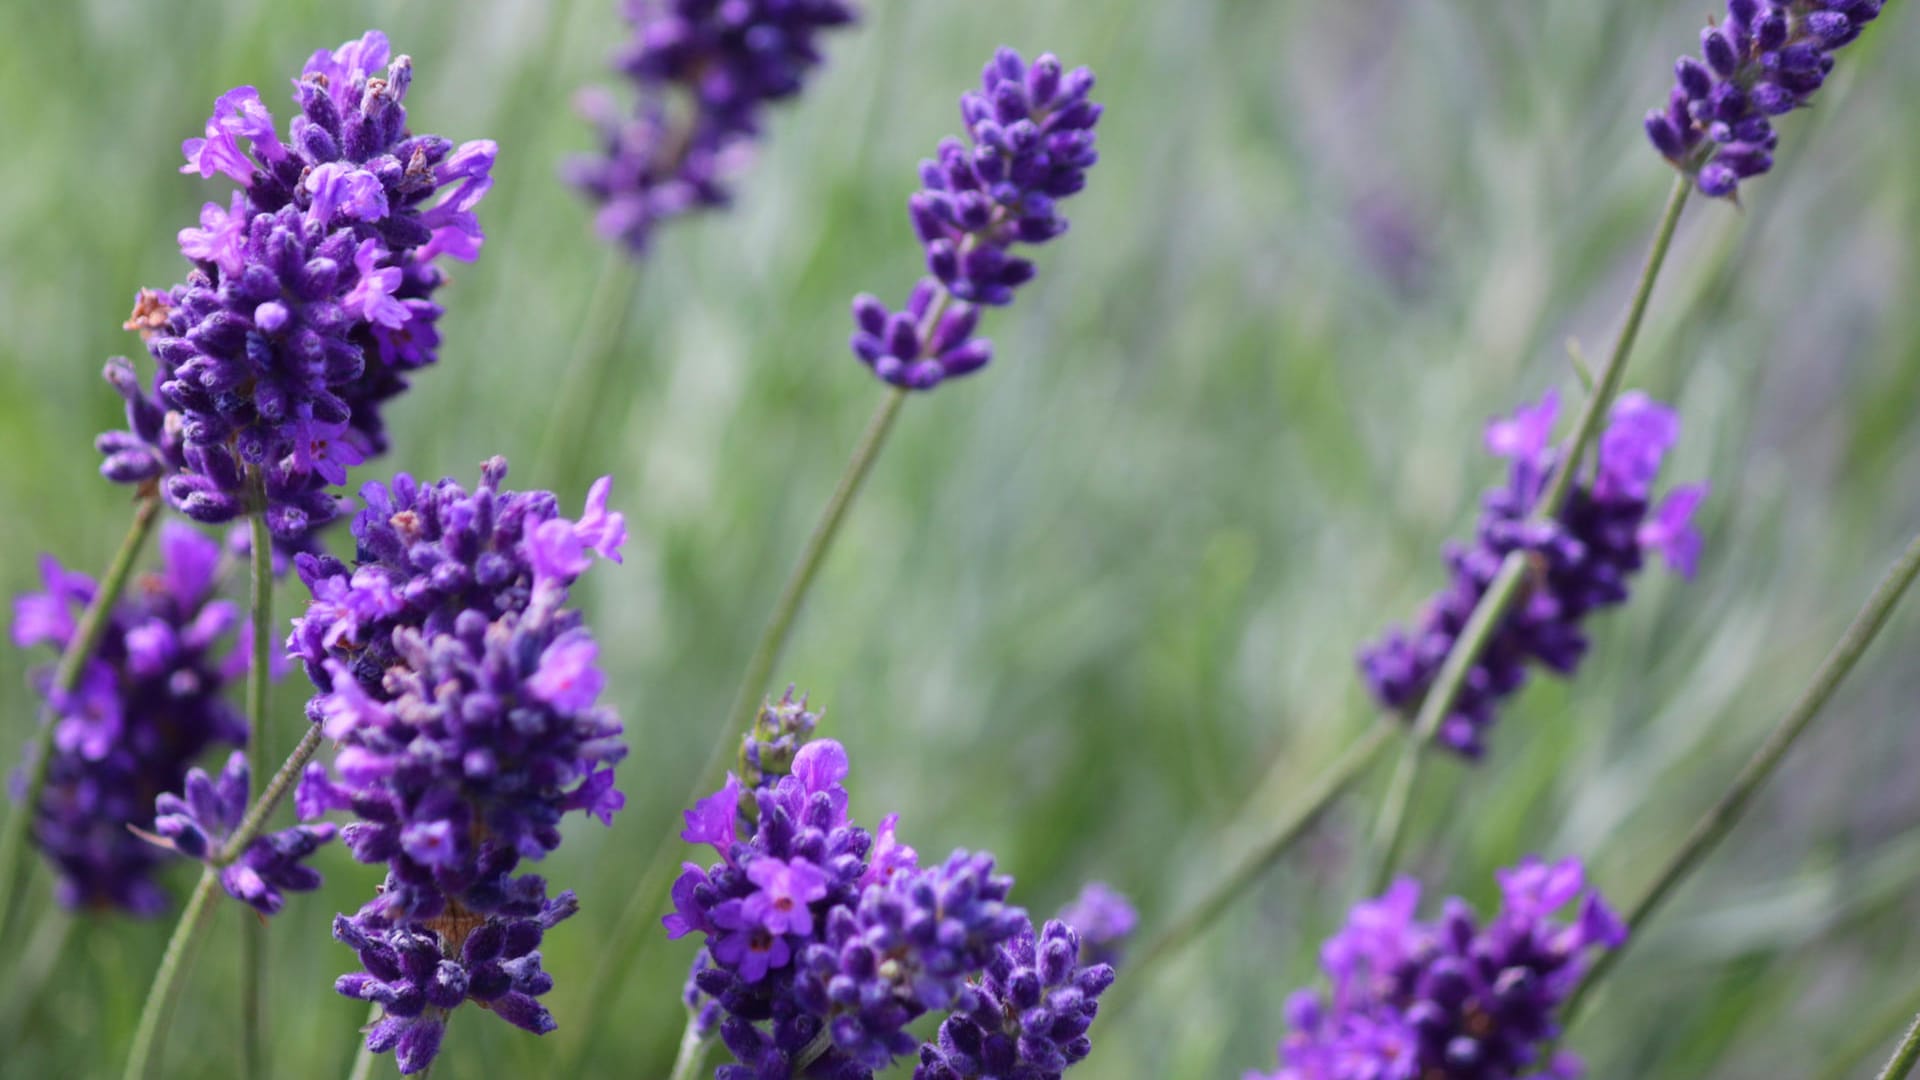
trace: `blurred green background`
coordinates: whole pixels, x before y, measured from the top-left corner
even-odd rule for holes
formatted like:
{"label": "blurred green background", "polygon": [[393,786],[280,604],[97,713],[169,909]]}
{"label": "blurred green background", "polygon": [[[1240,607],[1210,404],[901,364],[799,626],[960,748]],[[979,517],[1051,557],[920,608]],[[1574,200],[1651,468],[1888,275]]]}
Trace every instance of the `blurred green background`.
{"label": "blurred green background", "polygon": [[[1697,2],[872,1],[805,97],[779,110],[734,211],[666,227],[645,266],[612,281],[633,303],[605,382],[566,385],[605,251],[555,169],[590,138],[568,106],[625,31],[611,0],[77,1],[0,6],[0,588],[30,588],[39,550],[96,573],[123,531],[127,493],[97,478],[89,438],[118,419],[100,364],[141,347],[121,326],[135,289],[183,276],[172,235],[227,186],[174,172],[217,93],[252,82],[285,121],[287,83],[310,52],[379,25],[414,59],[413,128],[502,145],[484,255],[446,290],[443,359],[394,410],[395,452],[355,476],[474,474],[483,456],[506,453],[518,486],[554,487],[569,507],[605,472],[634,532],[625,567],[598,569],[582,586],[635,751],[620,773],[630,803],[611,830],[579,820],[545,870],[585,904],[545,945],[559,1031],[540,1041],[478,1014],[454,1023],[438,1076],[540,1075],[563,1041],[595,1037],[585,1076],[663,1076],[683,1020],[677,994],[692,946],[648,935],[598,1033],[571,1023],[613,922],[711,738],[766,609],[880,390],[845,351],[852,293],[903,298],[920,258],[902,209],[919,159],[958,125],[954,100],[996,44],[1051,51],[1100,73],[1102,162],[1019,305],[990,319],[999,358],[987,372],[910,402],[778,671],[808,690],[854,758],[855,813],[870,823],[892,809],[923,854],[963,845],[994,850],[1035,912],[1050,913],[1094,876],[1132,893],[1153,926],[1194,898],[1238,843],[1245,800],[1278,808],[1369,721],[1352,650],[1440,584],[1439,541],[1464,532],[1495,469],[1477,449],[1483,420],[1570,378],[1565,339],[1603,354],[1670,176],[1638,131],[1704,14]],[[1493,870],[1530,851],[1588,857],[1604,890],[1630,899],[1776,718],[1920,518],[1920,203],[1919,26],[1896,4],[1812,111],[1786,120],[1781,171],[1746,187],[1746,206],[1691,205],[1628,380],[1681,406],[1688,426],[1667,478],[1711,477],[1707,557],[1691,586],[1648,572],[1632,606],[1597,620],[1595,652],[1576,686],[1537,683],[1505,716],[1482,768],[1436,767],[1416,809],[1417,868],[1433,890],[1490,902]],[[1572,1041],[1599,1077],[1803,1077],[1918,987],[1920,615],[1902,614],[1730,843],[1631,952]],[[1316,980],[1315,951],[1355,894],[1354,860],[1384,768],[1196,946],[1157,972],[1125,1024],[1103,1023],[1082,1078],[1225,1077],[1272,1066],[1288,991]],[[0,1073],[10,1077],[115,1075],[171,922],[81,919],[64,938],[42,873],[23,921],[33,938],[0,961]],[[272,922],[274,1075],[343,1076],[364,1012],[329,987],[354,961],[326,925],[369,895],[377,876],[335,847],[320,859],[329,883]],[[238,905],[224,905],[168,1044],[167,1075],[224,1076],[236,1067]],[[0,747],[24,743],[32,714],[23,655],[0,651]],[[280,749],[294,742],[306,685],[297,675],[275,697]]]}

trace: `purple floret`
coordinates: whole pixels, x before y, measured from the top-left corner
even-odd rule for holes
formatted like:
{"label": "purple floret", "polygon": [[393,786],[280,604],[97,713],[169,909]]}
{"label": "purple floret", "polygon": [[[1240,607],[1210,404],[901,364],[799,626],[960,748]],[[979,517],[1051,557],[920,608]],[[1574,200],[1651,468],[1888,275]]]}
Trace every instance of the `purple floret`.
{"label": "purple floret", "polygon": [[1589,647],[1583,623],[1595,611],[1625,603],[1630,579],[1653,553],[1662,555],[1672,569],[1691,577],[1701,544],[1690,518],[1707,491],[1704,484],[1675,487],[1656,505],[1651,490],[1665,454],[1678,441],[1679,419],[1671,409],[1636,391],[1616,400],[1599,441],[1596,470],[1580,477],[1554,521],[1536,522],[1529,519],[1558,467],[1558,453],[1550,438],[1559,403],[1554,395],[1487,426],[1487,450],[1511,461],[1508,484],[1487,492],[1473,544],[1449,543],[1444,552],[1453,580],[1432,599],[1413,629],[1395,628],[1360,653],[1360,668],[1377,701],[1405,718],[1414,714],[1507,554],[1528,551],[1535,566],[1521,599],[1508,612],[1469,674],[1437,735],[1440,743],[1471,759],[1480,757],[1500,704],[1523,686],[1534,662],[1563,677],[1573,674]]}
{"label": "purple floret", "polygon": [[385,36],[372,30],[358,40],[313,55],[294,84],[297,110],[283,141],[256,89],[242,86],[219,97],[203,137],[186,140],[184,172],[227,176],[239,185],[227,204],[206,203],[198,227],[180,230],[180,248],[194,265],[185,283],[165,291],[141,290],[127,327],[140,331],[158,368],[150,382],[119,358],[108,364],[107,377],[127,402],[128,429],[99,436],[103,475],[119,483],[156,484],[172,506],[200,522],[222,523],[261,509],[249,505],[247,474],[257,471],[265,482],[267,520],[277,541],[293,544],[340,514],[346,469],[387,448],[380,406],[406,388],[406,373],[435,362],[440,310],[431,297],[444,280],[435,257],[476,258],[482,237],[473,209],[489,189],[496,145],[486,140],[462,144],[408,133],[403,102],[413,74],[408,56],[391,59]]}
{"label": "purple floret", "polygon": [[284,903],[283,891],[304,892],[316,890],[323,882],[320,874],[302,862],[335,836],[334,824],[300,825],[257,837],[230,863],[218,861],[229,837],[238,829],[248,810],[250,771],[245,753],[236,750],[216,781],[199,768],[189,770],[181,794],[163,793],[156,801],[154,826],[147,838],[188,857],[219,868],[221,884],[228,894],[266,915],[276,914]]}

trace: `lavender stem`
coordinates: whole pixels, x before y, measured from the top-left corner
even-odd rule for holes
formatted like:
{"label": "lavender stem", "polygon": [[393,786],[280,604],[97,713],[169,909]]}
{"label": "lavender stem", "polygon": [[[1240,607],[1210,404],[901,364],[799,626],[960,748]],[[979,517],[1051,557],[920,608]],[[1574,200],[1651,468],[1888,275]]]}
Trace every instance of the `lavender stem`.
{"label": "lavender stem", "polygon": [[694,1080],[706,1058],[711,1039],[699,1033],[696,1016],[690,1013],[677,1053],[670,1080]]}
{"label": "lavender stem", "polygon": [[[157,492],[148,490],[139,497],[128,533],[117,550],[93,598],[81,616],[75,633],[59,660],[47,698],[49,702],[72,692],[107,626],[112,609],[125,588],[134,565],[150,537],[159,514],[160,502]],[[47,781],[52,756],[50,752],[56,720],[49,703],[40,709],[40,723],[26,751],[28,779],[23,793],[0,834],[0,936],[4,936],[9,918],[25,884],[27,843],[34,818]]]}
{"label": "lavender stem", "polygon": [[[374,1052],[367,1046],[364,1038],[362,1038],[348,1076],[348,1080],[369,1080],[376,1056]],[[384,1010],[380,1004],[376,1003],[370,1007],[367,1020],[362,1028],[369,1027],[380,1020]]]}
{"label": "lavender stem", "polygon": [[[1382,891],[1394,874],[1404,842],[1407,818],[1424,753],[1454,705],[1464,681],[1525,584],[1528,566],[1527,552],[1516,551],[1508,555],[1471,616],[1425,696],[1388,787],[1375,833],[1376,866],[1372,892]],[[1536,521],[1552,520],[1568,496],[1582,460],[1618,390],[1653,291],[1692,187],[1684,175],[1675,178],[1616,342],[1559,457],[1561,462],[1533,514]]]}
{"label": "lavender stem", "polygon": [[249,810],[245,818],[212,863],[204,871],[173,932],[145,1002],[124,1073],[125,1080],[140,1080],[147,1075],[178,993],[185,963],[203,933],[212,910],[208,900],[218,882],[220,869],[235,860],[262,831],[266,821],[297,780],[303,767],[322,742],[321,727],[313,724]]}
{"label": "lavender stem", "polygon": [[1857,1075],[1857,1066],[1876,1048],[1886,1042],[1889,1037],[1903,1029],[1916,1012],[1920,1012],[1920,986],[1917,986],[1904,997],[1887,1006],[1868,1024],[1828,1060],[1818,1075],[1820,1080],[1846,1080]]}
{"label": "lavender stem", "polygon": [[596,403],[605,396],[606,366],[612,357],[614,343],[623,335],[638,275],[617,247],[608,249],[580,323],[581,329],[562,371],[559,392],[538,447],[537,462],[557,481],[567,479],[577,470],[579,449],[592,442],[582,437],[582,424],[591,420]]}
{"label": "lavender stem", "polygon": [[[249,784],[267,773],[266,719],[271,685],[273,544],[266,518],[267,500],[264,477],[256,468],[249,480],[257,512],[250,516],[251,592],[250,621],[252,636],[247,692]],[[265,1027],[264,976],[267,928],[265,919],[243,920],[242,937],[242,1077],[265,1077]]]}
{"label": "lavender stem", "polygon": [[[719,729],[689,792],[679,805],[691,805],[713,785],[708,779],[720,770],[732,743],[747,729],[804,599],[848,511],[879,454],[910,391],[891,387],[872,415],[779,596],[752,653],[723,725]],[[662,908],[680,840],[674,830],[665,830],[642,878],[609,937],[577,1023],[584,1034],[564,1052],[554,1075],[572,1075],[571,1064],[597,1029],[599,1011],[609,1003],[617,975],[629,967],[629,956],[645,924]]]}
{"label": "lavender stem", "polygon": [[1920,1062],[1920,1016],[1916,1016],[1913,1022],[1908,1028],[1905,1036],[1886,1065],[1878,1075],[1878,1080],[1902,1080],[1910,1074],[1915,1066],[1916,1062]]}
{"label": "lavender stem", "polygon": [[[1918,534],[1886,573],[1816,672],[1812,682],[1788,710],[1723,794],[1693,827],[1680,847],[1661,869],[1650,887],[1626,914],[1630,943],[1673,889],[1710,854],[1738,821],[1751,800],[1810,725],[1866,651],[1920,571],[1920,538]],[[1562,1025],[1571,1029],[1583,999],[1616,962],[1623,949],[1607,953],[1589,969],[1566,1001]]]}

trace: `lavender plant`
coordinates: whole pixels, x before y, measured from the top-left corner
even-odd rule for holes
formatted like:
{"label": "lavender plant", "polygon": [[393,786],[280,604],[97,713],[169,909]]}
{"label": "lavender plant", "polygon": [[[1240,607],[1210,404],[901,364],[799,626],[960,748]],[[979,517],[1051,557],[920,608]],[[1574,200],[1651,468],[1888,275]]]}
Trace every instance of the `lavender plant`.
{"label": "lavender plant", "polygon": [[366,971],[341,976],[337,991],[382,1007],[383,1015],[366,1033],[369,1051],[393,1051],[402,1073],[424,1072],[437,1054],[449,1013],[467,1000],[536,1035],[553,1030],[556,1022],[537,999],[553,986],[536,951],[543,933],[579,909],[571,890],[550,897],[542,875],[514,871],[559,847],[562,814],[579,809],[608,823],[625,799],[613,786],[613,765],[626,754],[619,720],[597,700],[604,684],[595,641],[577,611],[566,607],[570,588],[598,556],[617,561],[626,536],[623,516],[606,508],[610,480],[599,481],[578,521],[561,517],[552,493],[502,491],[507,465],[497,456],[482,466],[480,485],[470,493],[450,478],[424,486],[403,472],[391,484],[369,483],[352,527],[360,562],[354,570],[327,556],[301,555],[296,566],[315,599],[287,641],[317,686],[308,716],[340,749],[332,770],[309,765],[295,799],[303,817],[350,809],[357,819],[342,835],[356,860],[388,867],[380,892],[356,914],[336,917],[333,936],[356,951]]}
{"label": "lavender plant", "polygon": [[[793,1076],[866,1077],[917,1051],[919,1080],[1053,1077],[1086,1057],[1098,998],[1114,980],[1111,964],[1080,962],[1080,936],[1067,922],[1051,921],[1037,934],[1025,911],[1008,903],[1013,879],[995,873],[991,855],[956,850],[944,863],[921,867],[916,852],[897,838],[898,814],[883,818],[877,837],[856,825],[848,815],[848,755],[836,740],[807,741],[816,721],[789,693],[778,706],[769,704],[743,742],[740,760],[755,763],[748,782],[730,771],[723,786],[687,811],[683,841],[711,846],[722,860],[706,868],[688,863],[673,888],[674,911],[663,919],[670,937],[703,936],[689,988],[695,1040],[715,1025],[706,999],[719,1006],[718,1034],[737,1063],[716,1071],[719,1080]],[[907,1027],[932,1011],[948,1013],[934,1042],[919,1044]],[[701,1054],[684,1054],[675,1079],[693,1076]]]}
{"label": "lavender plant", "polygon": [[633,35],[613,59],[614,68],[634,85],[637,101],[631,110],[623,111],[611,93],[597,87],[579,95],[578,109],[597,129],[601,145],[597,154],[574,157],[567,165],[567,179],[596,206],[597,232],[637,257],[646,251],[653,229],[663,221],[699,210],[725,207],[733,198],[730,185],[762,131],[767,106],[798,94],[822,58],[818,41],[826,31],[854,23],[858,9],[843,0],[625,0],[621,8]]}

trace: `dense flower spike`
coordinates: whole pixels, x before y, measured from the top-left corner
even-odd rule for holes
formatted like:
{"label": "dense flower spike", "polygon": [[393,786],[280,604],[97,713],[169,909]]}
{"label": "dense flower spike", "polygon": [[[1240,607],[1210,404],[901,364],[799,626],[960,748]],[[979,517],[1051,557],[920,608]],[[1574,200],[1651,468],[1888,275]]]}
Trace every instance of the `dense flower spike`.
{"label": "dense flower spike", "polygon": [[[1019,994],[1006,982],[1021,962],[1033,966],[1033,931],[1024,911],[1007,903],[1012,880],[995,872],[992,856],[957,852],[940,865],[920,868],[914,851],[896,839],[897,815],[887,816],[876,839],[847,816],[847,753],[833,740],[806,741],[817,720],[791,692],[765,708],[743,747],[742,759],[753,766],[749,785],[731,773],[723,787],[687,812],[683,840],[712,847],[722,860],[705,869],[688,863],[673,890],[675,911],[664,920],[671,938],[699,932],[706,943],[691,972],[687,1001],[699,1024],[710,1028],[720,1009],[720,1036],[737,1061],[716,1073],[723,1080],[791,1077],[805,1060],[805,1076],[865,1079],[903,1057],[930,1052],[906,1031],[910,1023],[934,1010],[983,1016]],[[1034,1041],[1060,1036],[1057,1055],[1033,1047],[1031,1061],[1076,1060],[1085,1055],[1084,1030],[1035,1016],[993,1021],[992,1032],[1026,1023]],[[1048,967],[1047,995],[1021,1008],[1054,1008],[1092,1019],[1091,995],[1070,1003],[1050,992],[1060,985]],[[1103,965],[1089,979],[1104,989],[1112,969]],[[1072,969],[1077,941],[1065,956]]]}
{"label": "dense flower spike", "polygon": [[301,825],[256,837],[230,864],[217,861],[229,836],[238,829],[248,810],[250,772],[245,753],[235,751],[217,781],[198,768],[189,770],[181,796],[168,792],[157,797],[153,833],[135,829],[149,840],[220,869],[220,882],[228,894],[266,915],[276,914],[283,905],[282,891],[308,892],[320,887],[321,875],[301,862],[336,835],[334,824]]}
{"label": "dense flower spike", "polygon": [[1449,544],[1444,552],[1454,579],[1429,603],[1413,632],[1395,628],[1360,653],[1360,666],[1371,691],[1383,705],[1405,716],[1414,712],[1507,554],[1524,549],[1535,559],[1533,577],[1522,600],[1507,615],[1473,669],[1437,736],[1440,742],[1470,759],[1479,757],[1500,703],[1523,687],[1531,660],[1562,676],[1574,673],[1589,643],[1581,624],[1593,611],[1626,602],[1629,581],[1652,552],[1661,554],[1671,568],[1690,578],[1696,568],[1701,541],[1690,520],[1707,490],[1704,484],[1673,488],[1656,508],[1651,490],[1665,454],[1679,438],[1679,419],[1672,410],[1636,391],[1617,399],[1599,441],[1597,466],[1592,476],[1581,476],[1555,520],[1539,524],[1528,520],[1559,464],[1551,433],[1559,406],[1555,395],[1489,425],[1485,440],[1490,453],[1512,460],[1508,485],[1487,492],[1473,545]]}
{"label": "dense flower spike", "polygon": [[1095,77],[1084,67],[1067,72],[1056,57],[1045,53],[1028,66],[1016,50],[1001,48],[983,70],[982,89],[962,95],[961,112],[972,145],[951,137],[941,142],[936,159],[921,162],[922,190],[909,199],[909,215],[925,250],[929,275],[916,286],[905,309],[892,313],[874,296],[862,295],[853,304],[856,331],[850,344],[856,356],[889,385],[922,390],[983,367],[992,359],[990,342],[973,336],[981,306],[1009,305],[1015,289],[1035,276],[1032,262],[1009,254],[1016,244],[1041,244],[1068,230],[1056,204],[1085,187],[1085,173],[1097,160],[1094,130],[1103,108],[1088,99]]}
{"label": "dense flower spike", "polygon": [[1735,198],[1740,181],[1769,171],[1778,139],[1770,119],[1808,105],[1834,66],[1834,52],[1855,40],[1882,9],[1882,0],[1729,0],[1727,18],[1701,32],[1701,60],[1687,55],[1676,62],[1676,82],[1666,108],[1653,110],[1646,115],[1645,129],[1652,144],[1708,196]]}
{"label": "dense flower spike", "polygon": [[[1421,887],[1409,878],[1398,881],[1381,897],[1356,904],[1345,927],[1322,947],[1322,966],[1332,983],[1331,995],[1302,990],[1288,1004],[1291,1033],[1280,1045],[1281,1070],[1269,1075],[1248,1073],[1248,1080],[1376,1080],[1395,1076],[1426,1080],[1571,1080],[1580,1073],[1578,1062],[1565,1054],[1543,1063],[1540,1052],[1558,1036],[1557,1010],[1587,967],[1593,950],[1618,948],[1627,931],[1596,892],[1585,889],[1583,869],[1575,858],[1550,865],[1531,858],[1499,875],[1502,909],[1483,925],[1464,901],[1450,898],[1439,919],[1425,923],[1415,917]],[[1578,905],[1572,922],[1561,922],[1553,916],[1569,904]]]}
{"label": "dense flower spike", "polygon": [[194,519],[218,524],[250,512],[246,476],[255,470],[264,480],[267,519],[277,540],[292,542],[338,515],[345,469],[387,448],[379,407],[407,387],[406,374],[436,360],[438,307],[431,297],[444,280],[435,257],[475,258],[483,237],[473,210],[488,189],[496,148],[489,140],[455,146],[443,137],[409,135],[403,103],[412,75],[409,57],[391,60],[385,36],[372,30],[357,41],[315,53],[294,85],[298,110],[283,141],[256,89],[242,86],[220,97],[201,137],[186,141],[183,172],[226,175],[240,185],[226,205],[207,203],[199,227],[180,231],[180,248],[195,266],[183,285],[140,293],[127,327],[141,331],[158,370],[149,384],[123,359],[110,362],[105,375],[126,400],[129,429],[99,436],[103,475],[119,483],[158,483],[171,504]]}
{"label": "dense flower spike", "polygon": [[[159,912],[167,899],[151,878],[166,853],[129,830],[153,825],[155,798],[182,787],[191,763],[216,744],[244,745],[247,725],[222,695],[228,683],[243,678],[248,660],[245,650],[233,647],[239,614],[231,603],[214,599],[220,570],[220,545],[180,522],[167,522],[160,535],[163,569],[139,578],[113,613],[72,694],[51,702],[55,725],[47,783],[33,820],[33,840],[59,871],[58,900],[68,908],[117,908],[139,914]],[[44,643],[62,651],[77,633],[76,617],[96,593],[93,579],[64,569],[49,555],[40,564],[46,591],[17,599],[12,638],[22,649]],[[33,677],[43,696],[51,687],[51,670],[40,670]]]}
{"label": "dense flower spike", "polygon": [[1000,946],[967,1002],[941,1024],[937,1042],[923,1045],[914,1080],[1057,1080],[1066,1068],[1084,1059],[1092,1049],[1088,1031],[1097,1013],[1097,999],[1114,981],[1114,969],[1106,962],[1083,967],[1077,960],[1082,946],[1074,930],[1063,922],[1049,921],[1036,939],[1031,923],[1022,925],[1018,933]]}
{"label": "dense flower spike", "polygon": [[1105,963],[1118,966],[1127,943],[1137,926],[1137,912],[1127,897],[1104,882],[1094,881],[1086,884],[1076,899],[1060,912],[1058,919],[1079,934],[1082,964],[1091,965]]}
{"label": "dense flower spike", "polygon": [[858,12],[844,0],[624,0],[624,13],[635,34],[614,59],[616,68],[635,85],[639,99],[633,111],[622,111],[610,93],[596,89],[582,95],[578,107],[600,132],[601,152],[568,162],[568,179],[598,206],[596,229],[637,256],[645,251],[653,228],[661,221],[700,209],[722,207],[730,201],[729,183],[759,132],[765,105],[798,94],[811,70],[822,61],[817,41],[823,31],[853,23]]}
{"label": "dense flower spike", "polygon": [[[300,555],[296,567],[315,597],[287,642],[319,687],[308,713],[340,747],[332,772],[310,765],[295,799],[303,817],[348,808],[359,818],[342,835],[357,860],[387,865],[388,876],[378,895],[335,934],[368,956],[368,940],[405,954],[424,940],[465,965],[466,974],[431,992],[411,973],[405,982],[427,996],[427,1013],[386,968],[342,980],[340,992],[384,1004],[388,1019],[369,1033],[368,1047],[400,1052],[402,1069],[413,1072],[431,1060],[444,1010],[469,995],[510,1021],[539,1034],[552,1020],[530,1000],[548,985],[525,950],[469,947],[484,934],[523,932],[528,920],[556,922],[572,911],[571,893],[549,901],[542,876],[513,874],[522,859],[539,859],[560,844],[559,821],[567,811],[582,810],[608,823],[625,799],[613,786],[613,767],[626,753],[617,716],[596,701],[604,683],[595,643],[577,611],[564,608],[570,588],[597,555],[616,560],[625,537],[624,517],[607,509],[608,480],[594,484],[580,520],[561,518],[552,493],[501,491],[507,463],[496,457],[482,466],[482,483],[471,494],[451,479],[423,486],[404,474],[362,490],[366,507],[353,521],[359,563],[353,570],[327,556]],[[516,997],[473,973],[504,954]]]}

